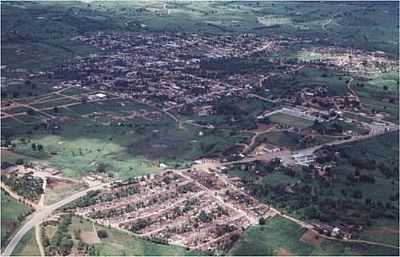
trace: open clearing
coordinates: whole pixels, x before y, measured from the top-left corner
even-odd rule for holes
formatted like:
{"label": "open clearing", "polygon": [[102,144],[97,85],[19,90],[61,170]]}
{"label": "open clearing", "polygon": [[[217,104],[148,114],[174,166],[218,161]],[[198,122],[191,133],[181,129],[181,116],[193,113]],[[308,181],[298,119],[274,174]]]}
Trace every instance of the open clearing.
{"label": "open clearing", "polygon": [[52,204],[59,201],[68,196],[84,189],[84,186],[79,184],[68,181],[62,180],[57,180],[53,178],[48,178],[46,191],[45,196],[45,204],[48,205]]}
{"label": "open clearing", "polygon": [[312,121],[290,115],[283,113],[275,113],[277,114],[272,114],[269,118],[271,121],[277,123],[281,125],[298,128],[305,128],[310,126],[314,123]]}
{"label": "open clearing", "polygon": [[300,241],[307,243],[315,247],[319,247],[321,243],[321,240],[319,236],[314,232],[310,230],[308,230],[308,231],[304,233],[302,237],[301,236]]}

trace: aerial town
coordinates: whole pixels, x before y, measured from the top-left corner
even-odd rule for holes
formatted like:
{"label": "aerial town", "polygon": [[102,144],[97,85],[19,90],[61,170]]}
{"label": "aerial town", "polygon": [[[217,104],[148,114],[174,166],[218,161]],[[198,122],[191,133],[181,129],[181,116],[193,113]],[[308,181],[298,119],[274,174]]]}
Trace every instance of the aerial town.
{"label": "aerial town", "polygon": [[[1,92],[1,256],[173,256],[259,255],[263,256],[312,255],[370,255],[399,256],[399,83],[398,34],[398,3],[308,3],[303,6],[295,2],[141,2],[115,2],[79,1],[73,3],[22,2],[1,2],[2,35]],[[364,26],[356,22],[358,18],[369,22],[375,31],[381,31],[386,43]]]}

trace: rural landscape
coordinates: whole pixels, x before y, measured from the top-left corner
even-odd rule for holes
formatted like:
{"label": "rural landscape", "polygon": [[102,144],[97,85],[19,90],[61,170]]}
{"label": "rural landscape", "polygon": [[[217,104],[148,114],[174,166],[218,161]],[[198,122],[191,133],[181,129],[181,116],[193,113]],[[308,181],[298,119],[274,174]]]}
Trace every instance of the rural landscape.
{"label": "rural landscape", "polygon": [[1,1],[1,256],[341,256],[399,256],[399,3],[382,1],[326,2],[218,1]]}

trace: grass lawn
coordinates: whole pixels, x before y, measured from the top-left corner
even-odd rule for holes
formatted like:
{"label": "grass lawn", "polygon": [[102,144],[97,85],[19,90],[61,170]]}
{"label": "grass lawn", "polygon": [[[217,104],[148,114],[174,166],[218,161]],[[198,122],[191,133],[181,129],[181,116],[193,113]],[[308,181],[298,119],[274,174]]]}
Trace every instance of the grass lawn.
{"label": "grass lawn", "polygon": [[393,72],[389,72],[381,74],[377,77],[366,82],[360,82],[365,86],[361,87],[353,86],[352,88],[356,91],[365,107],[366,107],[370,110],[374,109],[375,110],[387,114],[387,119],[394,122],[398,122],[399,110],[398,104],[399,90],[399,81],[397,73]]}
{"label": "grass lawn", "polygon": [[21,154],[15,153],[15,152],[3,149],[0,151],[1,155],[1,161],[4,162],[15,163],[17,160],[22,159],[28,161],[32,160],[32,158]]}
{"label": "grass lawn", "polygon": [[238,256],[243,255],[247,256],[272,255],[398,255],[398,250],[390,248],[356,243],[351,243],[322,239],[318,239],[319,244],[313,244],[308,241],[304,241],[300,240],[306,230],[289,220],[279,217],[275,217],[267,220],[265,225],[259,225],[249,228],[242,236],[228,254]]}
{"label": "grass lawn", "polygon": [[299,144],[300,136],[295,133],[291,132],[281,131],[272,131],[261,135],[257,138],[258,143],[259,142],[266,142],[279,147],[285,147],[293,149],[295,149],[299,148]]}
{"label": "grass lawn", "polygon": [[248,98],[234,96],[226,96],[215,102],[215,113],[205,116],[199,116],[196,114],[185,114],[187,115],[178,114],[180,119],[186,121],[191,121],[205,125],[212,125],[216,128],[223,129],[237,129],[235,130],[247,129],[253,125],[255,126],[256,118],[259,115],[268,110],[272,110],[272,103],[255,98],[248,97]]}
{"label": "grass lawn", "polygon": [[15,231],[18,227],[20,222],[17,219],[18,216],[27,214],[31,209],[31,208],[17,201],[9,196],[5,191],[1,190],[1,238],[2,246],[4,247],[6,242]]}
{"label": "grass lawn", "polygon": [[307,231],[294,223],[285,219],[278,217],[267,220],[266,225],[250,227],[242,236],[229,253],[229,255],[244,255],[248,256],[257,255],[278,255],[279,253],[286,252],[291,255],[307,255],[312,251],[312,247],[303,242],[299,242],[298,239]]}
{"label": "grass lawn", "polygon": [[11,255],[14,256],[40,256],[40,252],[35,238],[34,231],[33,229],[27,233],[17,245],[14,251]]}
{"label": "grass lawn", "polygon": [[[44,147],[46,152],[56,152],[57,154],[50,157],[49,162],[52,165],[63,170],[64,175],[71,177],[78,177],[84,175],[88,172],[96,170],[96,165],[101,163],[106,164],[109,168],[107,172],[123,178],[133,176],[141,175],[157,171],[157,168],[151,162],[139,157],[129,156],[126,152],[126,148],[112,141],[93,138],[88,138],[84,137],[78,138],[66,138],[61,136],[51,135],[34,138],[34,142],[40,142]],[[25,145],[18,145],[17,151],[28,154],[38,154],[38,151],[32,151],[30,144]]]}
{"label": "grass lawn", "polygon": [[[199,128],[188,124],[179,127],[177,123],[164,115],[157,119],[127,118],[121,122],[110,122],[110,115],[114,115],[127,117],[131,111],[145,110],[154,111],[152,108],[136,102],[121,100],[111,100],[101,103],[87,103],[74,106],[68,109],[60,109],[58,113],[51,114],[62,117],[57,130],[44,129],[33,124],[29,126],[10,120],[4,124],[16,145],[16,152],[28,156],[46,160],[52,165],[62,170],[66,176],[75,177],[80,177],[96,169],[96,165],[103,164],[107,166],[107,175],[118,177],[123,179],[159,171],[159,162],[164,162],[171,166],[180,165],[211,154],[217,154],[237,143],[246,141],[250,134],[239,132]],[[32,149],[31,143],[43,144],[44,150],[40,152]],[[252,107],[258,111],[262,110],[262,103],[258,102],[257,104],[251,103]],[[81,115],[89,114],[97,111],[97,117],[81,117]],[[29,118],[34,122],[36,117],[23,116],[24,119]]]}
{"label": "grass lawn", "polygon": [[272,122],[277,123],[284,126],[300,128],[305,128],[311,126],[313,123],[313,121],[308,120],[298,117],[293,116],[283,113],[275,113],[277,114],[272,114],[269,118]]}
{"label": "grass lawn", "polygon": [[399,246],[399,224],[390,220],[386,220],[382,219],[377,222],[377,224],[371,225],[373,226],[367,228],[360,234],[359,238],[364,240],[375,241],[393,245]]}
{"label": "grass lawn", "polygon": [[[102,239],[100,243],[95,243],[96,255],[105,256],[144,256],[148,255],[153,256],[173,256],[196,255],[203,255],[199,252],[190,251],[178,246],[159,244],[149,241],[137,238],[127,233],[119,231],[115,229],[111,229],[96,225],[96,230],[102,229],[107,231],[109,237]],[[78,217],[73,217],[72,222],[69,228],[71,232],[79,229],[83,232],[93,232],[93,226],[91,222],[81,219]]]}

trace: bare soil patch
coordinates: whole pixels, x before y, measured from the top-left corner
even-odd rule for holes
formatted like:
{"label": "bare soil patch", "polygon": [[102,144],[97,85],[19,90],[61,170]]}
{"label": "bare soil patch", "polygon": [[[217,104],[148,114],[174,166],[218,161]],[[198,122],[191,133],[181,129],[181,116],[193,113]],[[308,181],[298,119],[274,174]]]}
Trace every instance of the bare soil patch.
{"label": "bare soil patch", "polygon": [[274,251],[274,255],[279,256],[294,256],[294,254],[293,254],[286,249],[284,248],[280,248]]}
{"label": "bare soil patch", "polygon": [[59,190],[68,189],[73,183],[68,181],[56,179],[54,178],[48,178],[47,185],[47,187],[51,189],[55,189]]}
{"label": "bare soil patch", "polygon": [[84,243],[91,244],[100,243],[101,241],[99,237],[98,237],[96,232],[93,232],[85,231],[80,233],[80,237]]}
{"label": "bare soil patch", "polygon": [[302,237],[301,236],[300,241],[306,243],[315,247],[319,247],[321,242],[321,238],[314,232],[310,230],[308,230],[308,231],[304,233]]}

